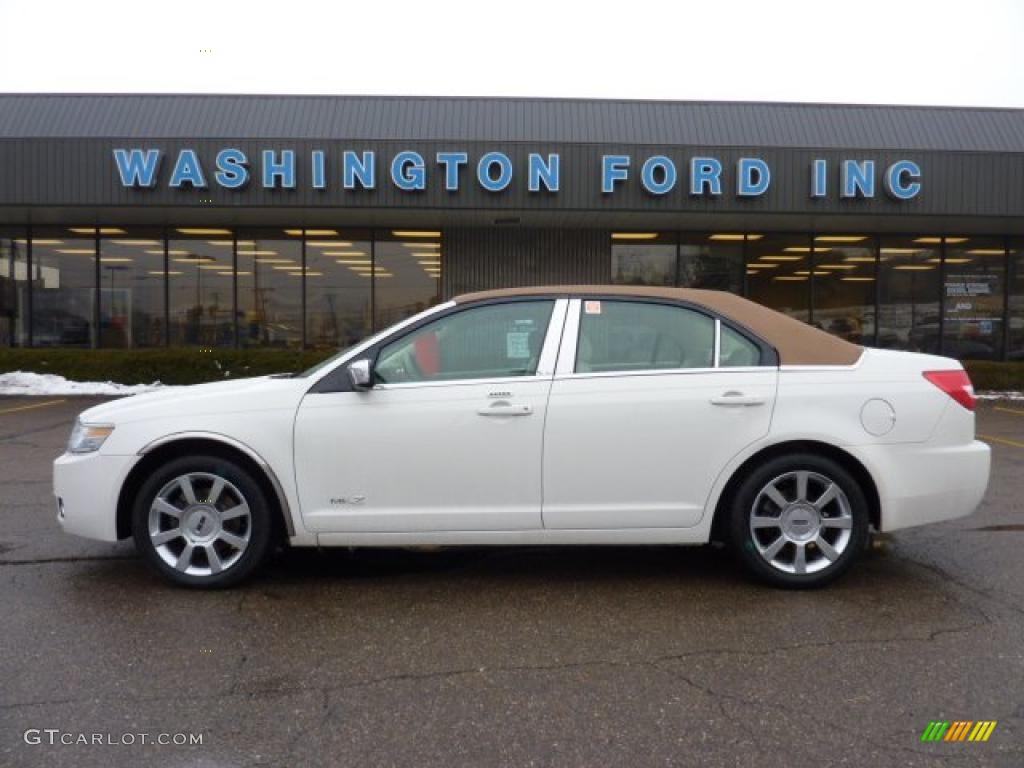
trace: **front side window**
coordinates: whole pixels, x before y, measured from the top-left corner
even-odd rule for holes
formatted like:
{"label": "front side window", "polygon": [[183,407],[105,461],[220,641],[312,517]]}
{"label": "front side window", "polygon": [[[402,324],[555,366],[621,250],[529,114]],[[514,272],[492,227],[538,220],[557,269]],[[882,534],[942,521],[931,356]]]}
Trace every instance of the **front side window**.
{"label": "front side window", "polygon": [[554,304],[552,299],[480,306],[444,316],[381,348],[375,368],[376,380],[383,384],[531,376],[536,373],[541,351]]}
{"label": "front side window", "polygon": [[628,301],[583,300],[581,310],[576,366],[576,373],[623,372],[659,369],[703,368],[714,365],[714,321],[711,317],[687,308],[662,304]]}

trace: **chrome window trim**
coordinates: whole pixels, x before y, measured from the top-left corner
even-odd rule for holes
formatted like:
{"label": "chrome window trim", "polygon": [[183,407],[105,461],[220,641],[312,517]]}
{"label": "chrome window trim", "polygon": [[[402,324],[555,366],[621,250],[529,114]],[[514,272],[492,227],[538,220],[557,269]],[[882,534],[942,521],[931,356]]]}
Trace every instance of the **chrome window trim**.
{"label": "chrome window trim", "polygon": [[713,366],[717,370],[720,366],[721,321],[720,318],[714,317]]}
{"label": "chrome window trim", "polygon": [[574,375],[577,352],[577,348],[582,300],[578,298],[571,298],[568,304],[568,311],[562,336],[562,340],[555,369],[555,377]]}
{"label": "chrome window trim", "polygon": [[737,366],[731,367],[670,368],[664,369],[644,369],[633,371],[590,372],[555,375],[555,381],[573,379],[604,378],[646,377],[653,376],[672,376],[696,374],[721,373],[754,373],[758,372],[767,373],[775,373],[779,370],[773,366]]}

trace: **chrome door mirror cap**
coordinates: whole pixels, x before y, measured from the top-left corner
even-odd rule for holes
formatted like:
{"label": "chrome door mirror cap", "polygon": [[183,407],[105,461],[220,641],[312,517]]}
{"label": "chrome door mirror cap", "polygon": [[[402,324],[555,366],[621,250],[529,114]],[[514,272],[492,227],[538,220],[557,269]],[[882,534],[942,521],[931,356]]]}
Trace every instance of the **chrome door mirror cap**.
{"label": "chrome door mirror cap", "polygon": [[362,358],[349,363],[347,368],[349,378],[354,389],[358,391],[365,391],[373,388],[373,376],[371,362],[368,358]]}

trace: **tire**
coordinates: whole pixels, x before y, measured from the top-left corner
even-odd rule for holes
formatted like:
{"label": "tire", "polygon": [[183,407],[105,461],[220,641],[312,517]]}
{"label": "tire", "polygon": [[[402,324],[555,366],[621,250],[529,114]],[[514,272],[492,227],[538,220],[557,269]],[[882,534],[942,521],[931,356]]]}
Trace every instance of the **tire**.
{"label": "tire", "polygon": [[826,585],[846,572],[868,545],[869,511],[865,495],[858,482],[837,462],[817,455],[801,453],[777,457],[757,466],[741,483],[729,507],[729,541],[737,557],[750,574],[771,585],[786,588],[816,588]]}
{"label": "tire", "polygon": [[210,455],[197,455],[178,458],[155,470],[141,487],[134,502],[132,514],[133,536],[138,550],[149,566],[174,584],[196,588],[221,588],[235,585],[250,577],[266,559],[273,542],[271,509],[259,484],[250,473],[228,459]]}

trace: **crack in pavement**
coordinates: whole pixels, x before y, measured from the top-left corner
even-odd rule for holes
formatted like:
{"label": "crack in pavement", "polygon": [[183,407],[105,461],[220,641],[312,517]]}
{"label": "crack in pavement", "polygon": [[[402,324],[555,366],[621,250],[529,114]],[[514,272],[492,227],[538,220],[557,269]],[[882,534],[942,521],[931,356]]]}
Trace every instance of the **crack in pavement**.
{"label": "crack in pavement", "polygon": [[62,557],[40,558],[20,560],[6,560],[0,559],[0,566],[11,566],[45,564],[85,562],[104,561],[132,560],[137,559],[137,555],[97,555],[95,556],[74,556]]}
{"label": "crack in pavement", "polygon": [[[890,637],[871,640],[838,640],[795,644],[764,650],[732,649],[709,649],[662,655],[651,659],[625,660],[588,660],[563,662],[558,664],[486,666],[478,666],[419,673],[407,672],[325,686],[282,686],[241,691],[235,683],[225,692],[200,696],[164,695],[148,697],[132,697],[126,700],[138,703],[151,703],[181,699],[214,701],[233,697],[284,696],[318,690],[337,691],[355,690],[396,682],[423,681],[473,675],[540,672],[555,672],[594,667],[632,667],[653,666],[688,658],[730,656],[768,656],[817,648],[825,648],[843,645],[877,645],[891,643],[929,643],[946,634],[960,633],[987,626],[988,621],[975,624],[936,630],[923,637]],[[87,698],[0,703],[0,710],[57,704],[71,704],[97,700],[95,696]],[[119,694],[120,701],[126,698]]]}

